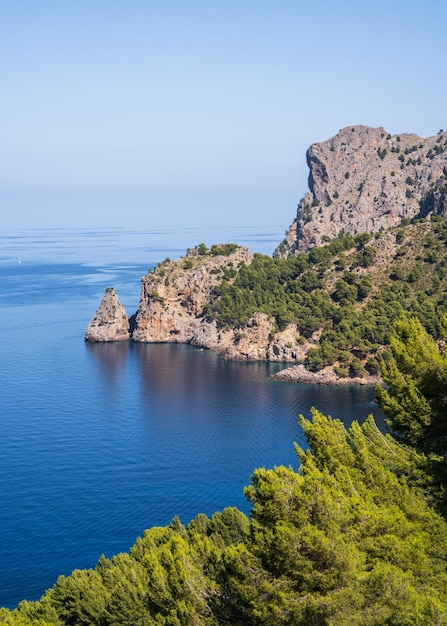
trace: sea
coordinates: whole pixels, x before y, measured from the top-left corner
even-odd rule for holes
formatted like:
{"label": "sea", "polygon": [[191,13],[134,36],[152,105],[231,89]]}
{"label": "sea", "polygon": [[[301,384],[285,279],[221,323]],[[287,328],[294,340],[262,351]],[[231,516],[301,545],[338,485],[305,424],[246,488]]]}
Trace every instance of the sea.
{"label": "sea", "polygon": [[243,493],[255,468],[284,465],[299,469],[294,444],[307,445],[297,419],[300,413],[308,417],[312,406],[349,424],[354,420],[363,421],[371,412],[383,426],[383,416],[374,401],[373,389],[354,386],[336,388],[272,381],[269,376],[286,365],[282,364],[231,362],[212,352],[185,345],[116,343],[92,344],[84,342],[84,332],[108,287],[114,287],[129,316],[137,310],[141,277],[166,257],[176,259],[194,245],[232,242],[248,246],[252,251],[271,255],[284,233],[275,225],[263,227],[202,227],[154,229],[24,229],[0,233],[0,606],[14,608],[22,599],[36,600],[63,575],[69,575],[74,569],[94,567],[99,557],[125,552],[148,527],[167,524],[177,515],[185,525],[200,512],[209,515],[233,505],[250,515],[250,506]]}

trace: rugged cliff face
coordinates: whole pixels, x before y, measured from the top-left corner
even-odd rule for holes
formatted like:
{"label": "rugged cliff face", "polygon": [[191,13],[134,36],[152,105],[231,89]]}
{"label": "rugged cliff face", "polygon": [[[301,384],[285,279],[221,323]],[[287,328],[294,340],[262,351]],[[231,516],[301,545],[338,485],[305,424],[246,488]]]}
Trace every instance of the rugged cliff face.
{"label": "rugged cliff face", "polygon": [[236,275],[242,264],[249,265],[253,259],[253,255],[247,248],[238,247],[229,254],[218,254],[218,248],[214,247],[214,254],[204,252],[200,246],[189,251],[185,256],[176,261],[167,260],[159,265],[154,272],[147,275],[142,279],[141,297],[137,312],[132,322],[132,339],[137,342],[175,342],[188,343],[220,352],[227,358],[237,360],[256,360],[295,361],[304,355],[302,344],[296,344],[296,338],[299,334],[295,324],[281,333],[275,332],[274,321],[265,314],[257,313],[243,326],[236,329],[219,327],[215,320],[211,321],[206,318],[206,308],[213,290],[225,278],[229,280]]}
{"label": "rugged cliff face", "polygon": [[[158,265],[154,272],[146,275],[142,280],[141,296],[136,315],[132,339],[139,342],[192,342],[196,334],[203,335],[200,327],[203,322],[203,310],[208,301],[211,292],[222,280],[225,274],[236,273],[242,263],[250,264],[254,255],[246,248],[238,247],[228,255],[221,254],[211,255],[198,247],[189,251],[177,261],[166,260]],[[213,331],[207,328],[205,341],[209,341],[208,335],[212,335]]]}
{"label": "rugged cliff face", "polygon": [[137,311],[129,320],[113,289],[108,289],[84,336],[87,341],[116,341],[130,339],[136,342],[169,342],[186,343],[220,352],[226,358],[234,360],[260,360],[296,362],[302,359],[313,342],[302,340],[297,324],[291,324],[284,330],[278,331],[272,318],[262,313],[255,313],[247,323],[235,329],[228,327],[219,327],[216,321],[206,318],[206,307],[210,302],[213,291],[224,279],[231,282],[243,264],[248,265],[253,261],[253,255],[246,247],[235,247],[228,255],[226,246],[221,247],[224,254],[219,254],[219,246],[213,246],[213,253],[198,246],[176,261],[167,260],[159,264],[155,270],[142,278],[141,296]]}
{"label": "rugged cliff face", "polygon": [[284,240],[275,251],[274,256],[284,258],[334,239],[342,233],[358,234],[364,232],[377,232],[399,224],[403,218],[425,217],[433,212],[441,214],[445,205],[442,198],[447,170],[447,132],[440,131],[437,136],[425,139],[413,134],[390,135],[382,128],[373,128],[365,126],[352,126],[344,129],[327,141],[313,144],[307,151],[307,160],[309,167],[309,191],[298,204],[297,215]]}
{"label": "rugged cliff face", "polygon": [[105,342],[129,340],[130,336],[129,327],[129,323],[126,312],[123,305],[118,301],[118,297],[113,288],[108,288],[92,320],[86,329],[85,340],[93,342]]}

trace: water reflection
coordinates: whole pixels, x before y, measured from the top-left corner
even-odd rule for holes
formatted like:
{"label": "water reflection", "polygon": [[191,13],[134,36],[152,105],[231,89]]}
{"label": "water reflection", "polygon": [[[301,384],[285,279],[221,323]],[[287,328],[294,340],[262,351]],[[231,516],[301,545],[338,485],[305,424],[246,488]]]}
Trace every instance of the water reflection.
{"label": "water reflection", "polygon": [[115,421],[123,421],[121,415],[126,404],[126,398],[128,394],[129,362],[129,353],[132,345],[127,341],[117,342],[95,343],[85,342],[85,348],[89,362],[92,367],[90,378],[91,391],[104,405],[107,410],[103,413],[109,422],[113,415]]}
{"label": "water reflection", "polygon": [[184,345],[154,344],[134,344],[133,350],[140,382],[141,401],[146,410],[167,412],[173,415],[188,415],[200,419],[219,421],[240,417],[241,410],[253,412],[250,407],[258,408],[270,405],[271,399],[266,382],[269,372],[273,370],[269,364],[257,363],[246,364],[226,361],[218,354]]}
{"label": "water reflection", "polygon": [[129,342],[124,341],[122,342],[109,342],[103,343],[85,342],[86,348],[89,354],[93,359],[98,368],[102,382],[112,391],[119,385],[123,377],[127,365],[130,346]]}
{"label": "water reflection", "polygon": [[285,365],[259,362],[254,363],[225,361],[219,354],[182,344],[146,344],[118,342],[87,344],[87,349],[95,363],[101,385],[112,394],[125,384],[129,393],[131,388],[145,423],[153,428],[155,423],[161,424],[164,429],[171,427],[180,431],[199,427],[208,431],[230,429],[232,433],[250,433],[250,444],[256,446],[261,435],[272,437],[271,428],[278,429],[280,423],[285,433],[297,435],[301,439],[301,431],[296,426],[286,428],[285,424],[295,424],[300,413],[309,418],[311,408],[315,407],[323,413],[342,420],[348,426],[355,419],[361,422],[372,412],[380,428],[385,429],[383,415],[374,402],[374,391],[371,387],[353,386],[334,387],[287,383],[269,380],[271,374]]}

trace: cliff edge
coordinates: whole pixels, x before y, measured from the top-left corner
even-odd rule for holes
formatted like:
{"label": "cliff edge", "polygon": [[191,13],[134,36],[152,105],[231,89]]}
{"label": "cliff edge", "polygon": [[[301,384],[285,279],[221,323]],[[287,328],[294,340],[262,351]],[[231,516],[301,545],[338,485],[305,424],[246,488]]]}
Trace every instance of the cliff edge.
{"label": "cliff edge", "polygon": [[250,265],[254,256],[247,248],[228,244],[221,246],[212,246],[210,251],[201,244],[176,261],[167,260],[159,264],[157,268],[142,279],[141,297],[133,323],[132,340],[138,342],[172,342],[189,343],[198,347],[211,349],[221,353],[226,358],[236,360],[258,360],[295,361],[304,354],[302,345],[295,342],[299,332],[295,324],[285,331],[278,333],[272,318],[262,313],[256,313],[243,325],[236,328],[223,327],[207,316],[207,308],[215,291],[223,281],[231,284],[242,267]]}
{"label": "cliff edge", "polygon": [[437,136],[424,139],[414,134],[391,135],[382,128],[374,128],[359,125],[345,128],[329,140],[311,145],[306,154],[309,171],[309,191],[298,204],[297,215],[283,241],[274,252],[274,256],[284,258],[333,240],[344,234],[373,233],[398,225],[403,218],[425,217],[432,213],[442,214],[444,203],[440,198],[447,173],[447,132],[440,131]]}
{"label": "cliff edge", "polygon": [[141,296],[136,313],[129,320],[113,289],[108,289],[85,334],[85,340],[96,342],[116,341],[128,339],[143,343],[186,343],[220,352],[226,359],[239,360],[263,360],[295,363],[303,359],[312,342],[302,338],[297,324],[291,324],[279,331],[272,316],[258,312],[254,313],[246,323],[235,327],[219,325],[217,321],[207,316],[207,308],[215,296],[215,291],[222,283],[231,284],[243,266],[249,266],[255,256],[246,248],[233,244],[215,245],[209,250],[203,244],[187,251],[186,255],[175,261],[167,259],[141,279]]}

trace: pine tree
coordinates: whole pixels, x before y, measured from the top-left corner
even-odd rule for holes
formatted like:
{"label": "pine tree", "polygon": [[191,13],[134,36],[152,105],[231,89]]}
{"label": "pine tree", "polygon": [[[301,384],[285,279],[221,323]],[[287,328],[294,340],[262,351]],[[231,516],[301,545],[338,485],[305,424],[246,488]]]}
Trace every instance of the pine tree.
{"label": "pine tree", "polygon": [[376,392],[379,405],[386,414],[394,435],[408,443],[426,451],[434,451],[443,455],[447,453],[447,358],[444,348],[447,335],[447,314],[440,322],[441,341],[437,342],[429,335],[417,318],[401,319],[396,323],[391,342],[391,356],[382,359],[381,368],[383,380],[387,387],[377,386]]}
{"label": "pine tree", "polygon": [[362,427],[356,421],[347,433],[342,423],[313,411],[313,421],[301,419],[311,450],[297,450],[301,465],[299,472],[284,467],[257,470],[247,491],[248,499],[253,503],[251,540],[244,546],[232,547],[226,554],[227,585],[234,602],[247,623],[280,625],[284,624],[429,624],[444,623],[447,609],[447,575],[445,564],[447,553],[447,524],[428,505],[423,490],[413,484],[425,462],[424,457],[399,445],[392,437],[382,435],[370,417]]}

